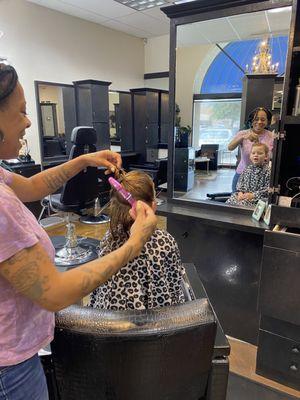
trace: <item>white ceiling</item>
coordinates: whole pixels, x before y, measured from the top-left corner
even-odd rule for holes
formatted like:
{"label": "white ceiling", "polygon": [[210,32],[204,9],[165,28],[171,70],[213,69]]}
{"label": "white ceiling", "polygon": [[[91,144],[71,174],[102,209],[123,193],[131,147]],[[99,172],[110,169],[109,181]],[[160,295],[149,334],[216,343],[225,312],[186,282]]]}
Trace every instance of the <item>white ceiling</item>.
{"label": "white ceiling", "polygon": [[208,21],[198,22],[191,24],[179,26],[177,33],[177,47],[187,47],[202,44],[219,43],[258,38],[269,36],[287,35],[289,31],[291,14],[291,7],[279,8],[275,11],[263,11],[254,13],[238,15]]}
{"label": "white ceiling", "polygon": [[[63,13],[81,18],[134,36],[142,38],[148,38],[163,35],[169,33],[169,19],[160,11],[160,7],[154,7],[148,10],[142,11],[136,11],[129,7],[112,0],[26,0],[28,1]],[[164,0],[172,4],[174,0]]]}
{"label": "white ceiling", "polygon": [[[70,15],[74,16],[141,38],[149,38],[163,35],[169,33],[169,20],[161,10],[159,6],[143,11],[137,11],[114,0],[26,0],[28,1]],[[234,16],[191,24],[179,26],[177,35],[178,47],[189,46],[200,44],[227,42],[271,35],[287,34],[290,26],[291,7],[277,9],[278,12],[266,11]],[[173,0],[164,0],[171,4],[176,2]]]}

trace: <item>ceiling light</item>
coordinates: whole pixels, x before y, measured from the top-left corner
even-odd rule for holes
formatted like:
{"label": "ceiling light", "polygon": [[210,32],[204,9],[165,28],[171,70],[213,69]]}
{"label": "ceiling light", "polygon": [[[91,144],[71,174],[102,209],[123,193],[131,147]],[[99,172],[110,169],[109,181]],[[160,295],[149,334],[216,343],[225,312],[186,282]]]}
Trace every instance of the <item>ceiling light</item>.
{"label": "ceiling light", "polygon": [[267,11],[270,13],[275,13],[286,12],[288,12],[286,11],[291,12],[291,6],[287,7],[274,8]]}
{"label": "ceiling light", "polygon": [[135,10],[140,11],[146,10],[154,7],[161,6],[171,3],[167,0],[114,0],[116,1]]}

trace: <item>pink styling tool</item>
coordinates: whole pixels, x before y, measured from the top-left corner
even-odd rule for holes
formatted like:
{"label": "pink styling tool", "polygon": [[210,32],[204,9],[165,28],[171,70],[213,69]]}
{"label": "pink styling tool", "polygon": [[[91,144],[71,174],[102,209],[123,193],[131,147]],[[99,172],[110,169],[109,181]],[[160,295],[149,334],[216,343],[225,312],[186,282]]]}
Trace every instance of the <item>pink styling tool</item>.
{"label": "pink styling tool", "polygon": [[126,191],[118,181],[112,177],[109,177],[108,180],[110,184],[123,198],[124,199],[130,204],[132,208],[134,208],[136,204],[136,201],[128,191]]}

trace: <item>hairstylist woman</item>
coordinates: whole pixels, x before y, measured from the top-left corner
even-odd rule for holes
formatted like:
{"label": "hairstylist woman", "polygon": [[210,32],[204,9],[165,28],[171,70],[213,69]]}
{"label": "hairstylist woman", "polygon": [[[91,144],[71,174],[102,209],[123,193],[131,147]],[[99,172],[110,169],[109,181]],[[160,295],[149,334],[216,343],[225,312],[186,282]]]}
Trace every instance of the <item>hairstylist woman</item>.
{"label": "hairstylist woman", "polygon": [[274,135],[270,131],[265,128],[270,125],[272,117],[271,112],[267,109],[263,107],[258,107],[251,112],[248,118],[247,124],[249,127],[249,129],[239,131],[229,144],[227,149],[231,151],[240,145],[241,149],[241,158],[239,163],[235,174],[233,178],[232,187],[232,191],[235,192],[237,183],[239,178],[241,174],[247,166],[251,164],[250,155],[253,143],[262,143],[266,144],[271,152],[273,148]]}
{"label": "hairstylist woman", "polygon": [[[101,151],[96,153],[83,155],[60,166],[42,172],[28,179],[6,171],[0,168],[0,400],[44,400],[48,398],[45,378],[37,354],[38,350],[49,343],[53,339],[54,317],[53,312],[68,306],[89,293],[108,279],[123,266],[138,255],[146,241],[152,234],[156,225],[156,218],[151,208],[141,202],[137,202],[135,222],[132,227],[130,238],[123,246],[102,258],[95,260],[75,269],[62,273],[58,272],[53,263],[54,257],[54,250],[49,238],[23,203],[40,199],[58,189],[62,184],[87,166],[103,166],[112,171],[121,166],[121,159],[118,154],[108,151]],[[23,91],[15,71],[12,67],[0,64],[0,159],[17,158],[20,147],[20,140],[31,123],[26,114],[26,105]]]}

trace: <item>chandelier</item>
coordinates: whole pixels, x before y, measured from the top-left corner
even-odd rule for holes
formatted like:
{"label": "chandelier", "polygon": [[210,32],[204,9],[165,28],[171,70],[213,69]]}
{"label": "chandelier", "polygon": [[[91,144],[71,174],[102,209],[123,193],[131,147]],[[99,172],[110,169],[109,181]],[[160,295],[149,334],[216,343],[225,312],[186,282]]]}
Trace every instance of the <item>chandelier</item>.
{"label": "chandelier", "polygon": [[271,50],[270,46],[269,39],[265,39],[259,43],[258,48],[252,60],[252,65],[251,63],[250,69],[248,63],[246,66],[246,73],[259,74],[277,74],[278,72],[279,63],[272,64],[272,59]]}

